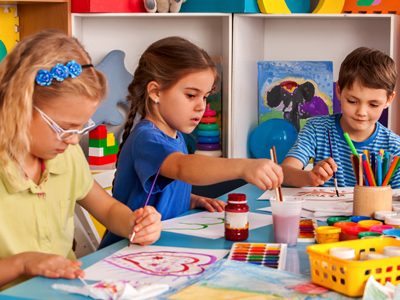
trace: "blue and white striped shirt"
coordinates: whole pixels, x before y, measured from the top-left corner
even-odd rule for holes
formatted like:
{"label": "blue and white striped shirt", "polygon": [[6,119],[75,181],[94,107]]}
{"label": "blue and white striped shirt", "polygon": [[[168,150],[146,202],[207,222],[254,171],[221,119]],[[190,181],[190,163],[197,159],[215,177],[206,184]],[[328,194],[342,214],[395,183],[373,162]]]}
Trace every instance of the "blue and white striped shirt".
{"label": "blue and white striped shirt", "polygon": [[[308,119],[305,125],[300,132],[296,142],[286,157],[293,157],[298,159],[302,162],[304,167],[306,167],[311,157],[314,161],[314,165],[318,162],[330,157],[330,151],[327,130],[330,131],[334,160],[338,166],[337,177],[338,186],[343,187],[352,187],[356,185],[356,181],[352,165],[350,156],[352,152],[344,137],[344,133],[340,124],[341,113],[336,115],[318,116]],[[400,137],[388,129],[378,122],[375,131],[368,139],[363,142],[352,142],[360,155],[366,150],[377,155],[381,149],[395,155],[400,156]],[[395,189],[400,187],[399,167],[390,182],[391,187]],[[334,186],[333,177],[322,186],[329,187]]]}

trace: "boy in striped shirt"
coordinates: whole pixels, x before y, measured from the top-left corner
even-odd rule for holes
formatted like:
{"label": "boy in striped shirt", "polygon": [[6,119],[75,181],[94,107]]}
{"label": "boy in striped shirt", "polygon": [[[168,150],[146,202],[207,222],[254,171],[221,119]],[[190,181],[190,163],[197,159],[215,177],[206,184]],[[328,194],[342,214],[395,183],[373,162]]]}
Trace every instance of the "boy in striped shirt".
{"label": "boy in striped shirt", "polygon": [[[336,172],[338,187],[351,187],[356,185],[356,179],[354,174],[350,156],[352,152],[347,143],[343,134],[348,133],[358,153],[362,154],[365,149],[377,155],[381,149],[395,155],[400,156],[400,137],[378,122],[384,109],[390,105],[395,95],[394,91],[397,78],[397,73],[394,61],[386,54],[378,50],[366,47],[360,47],[351,52],[342,63],[336,88],[336,95],[341,102],[342,114],[319,116],[308,119],[305,125],[299,133],[297,141],[287,155],[282,164],[284,175],[283,185],[296,187],[313,186],[334,186],[332,175]],[[393,188],[400,188],[400,176],[394,174],[390,183]],[[313,167],[311,171],[304,170],[310,159],[313,159]],[[331,158],[328,136],[329,129],[332,144],[333,158]]]}

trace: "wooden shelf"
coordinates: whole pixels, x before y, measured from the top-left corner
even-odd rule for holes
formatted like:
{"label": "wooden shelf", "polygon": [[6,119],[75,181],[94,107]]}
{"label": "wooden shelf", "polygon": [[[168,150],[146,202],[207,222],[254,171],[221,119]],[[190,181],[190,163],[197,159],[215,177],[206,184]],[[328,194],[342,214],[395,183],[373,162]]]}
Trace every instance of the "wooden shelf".
{"label": "wooden shelf", "polygon": [[8,4],[17,5],[17,10],[20,21],[19,30],[21,37],[21,39],[36,32],[47,29],[57,29],[65,32],[71,36],[71,23],[70,19],[71,9],[71,0],[59,0],[45,1],[47,0],[39,1],[35,0],[13,1],[0,1],[0,5],[4,5]]}

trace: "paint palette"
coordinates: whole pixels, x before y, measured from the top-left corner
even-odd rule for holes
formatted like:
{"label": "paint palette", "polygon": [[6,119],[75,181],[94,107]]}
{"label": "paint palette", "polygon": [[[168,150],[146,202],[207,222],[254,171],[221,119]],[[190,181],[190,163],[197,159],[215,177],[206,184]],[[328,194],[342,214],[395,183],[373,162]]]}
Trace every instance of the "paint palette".
{"label": "paint palette", "polygon": [[297,241],[298,242],[305,242],[310,243],[315,242],[315,228],[318,227],[317,221],[314,219],[305,218],[301,218],[300,220],[300,224],[299,235]]}
{"label": "paint palette", "polygon": [[285,268],[287,248],[287,244],[281,244],[273,243],[269,244],[265,243],[233,243],[228,259],[231,260],[240,261],[249,263],[268,267],[275,268],[279,270],[284,270]]}

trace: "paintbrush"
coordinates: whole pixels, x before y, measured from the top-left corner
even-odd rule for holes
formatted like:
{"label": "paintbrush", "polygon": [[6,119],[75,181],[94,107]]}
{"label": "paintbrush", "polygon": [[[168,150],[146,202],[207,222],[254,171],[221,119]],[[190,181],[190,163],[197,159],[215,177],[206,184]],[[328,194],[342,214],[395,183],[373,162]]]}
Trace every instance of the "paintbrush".
{"label": "paintbrush", "polygon": [[[336,194],[339,198],[338,186],[337,183],[336,172],[333,172],[334,182],[336,193]],[[327,131],[328,133],[328,139],[329,141],[330,153],[333,160],[333,153],[330,134],[329,128]]]}
{"label": "paintbrush", "polygon": [[[274,160],[273,161],[277,164],[278,164],[276,152],[275,146],[273,146],[273,156]],[[280,201],[283,201],[282,189],[280,185],[278,188],[279,198],[280,196]]]}
{"label": "paintbrush", "polygon": [[[160,171],[161,166],[157,171],[154,178],[152,185],[149,191],[146,199],[143,206],[144,208],[147,205],[151,195],[156,182],[158,176]],[[133,231],[132,235],[129,242],[128,247],[129,247],[132,242],[135,235],[135,231]]]}

